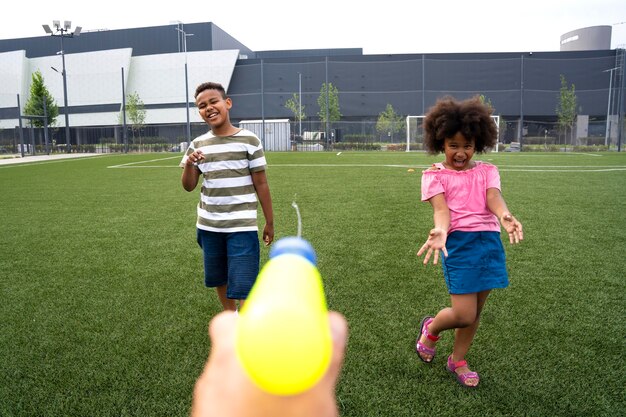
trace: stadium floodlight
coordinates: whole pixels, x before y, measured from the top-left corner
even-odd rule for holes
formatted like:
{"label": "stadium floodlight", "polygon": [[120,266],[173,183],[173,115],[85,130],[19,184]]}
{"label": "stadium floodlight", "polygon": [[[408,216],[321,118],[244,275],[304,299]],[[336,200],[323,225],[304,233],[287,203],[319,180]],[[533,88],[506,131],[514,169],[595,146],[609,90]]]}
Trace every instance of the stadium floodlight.
{"label": "stadium floodlight", "polygon": [[299,109],[298,119],[299,123],[299,135],[301,139],[302,137],[302,90],[302,75],[299,71],[298,73],[299,79],[299,91],[298,95]]}
{"label": "stadium floodlight", "polygon": [[195,35],[190,33],[185,33],[184,29],[174,28],[183,36],[183,50],[185,58],[184,70],[185,74],[185,95],[186,117],[186,140],[188,144],[191,142],[190,115],[189,117],[189,98],[188,75],[187,50],[187,37]]}
{"label": "stadium floodlight", "polygon": [[55,32],[52,31],[49,25],[41,25],[46,33],[54,37],[60,37],[61,43],[61,50],[56,54],[60,54],[62,58],[62,70],[61,74],[63,79],[64,109],[65,125],[65,132],[67,148],[67,152],[71,153],[71,139],[69,125],[69,113],[67,93],[67,76],[65,62],[65,52],[62,38],[78,36],[83,28],[77,27],[75,32],[70,32],[71,26],[71,21],[64,21],[63,28],[61,25],[59,20],[54,20],[53,25]]}

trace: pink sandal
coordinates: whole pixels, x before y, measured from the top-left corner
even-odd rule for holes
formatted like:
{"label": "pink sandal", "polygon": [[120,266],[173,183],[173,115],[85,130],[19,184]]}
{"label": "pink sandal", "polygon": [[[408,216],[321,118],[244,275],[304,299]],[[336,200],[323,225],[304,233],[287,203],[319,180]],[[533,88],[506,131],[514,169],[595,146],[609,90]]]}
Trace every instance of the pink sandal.
{"label": "pink sandal", "polygon": [[[429,339],[436,342],[440,339],[440,336],[435,336],[429,333],[427,329],[428,325],[435,319],[431,316],[427,316],[422,319],[420,326],[420,334],[417,339],[416,344],[416,351],[420,359],[421,360],[426,363],[431,363],[434,359],[436,352],[435,348],[431,348],[421,343],[420,340],[421,336],[424,335]],[[420,353],[423,353],[432,356],[430,360],[424,359]]]}
{"label": "pink sandal", "polygon": [[480,381],[478,373],[471,371],[460,375],[456,373],[456,369],[458,368],[467,366],[467,361],[463,360],[456,362],[452,362],[452,356],[449,356],[447,363],[447,370],[455,375],[458,383],[467,388],[476,388],[478,385],[478,381],[476,385],[470,385],[466,383],[466,379],[476,379]]}

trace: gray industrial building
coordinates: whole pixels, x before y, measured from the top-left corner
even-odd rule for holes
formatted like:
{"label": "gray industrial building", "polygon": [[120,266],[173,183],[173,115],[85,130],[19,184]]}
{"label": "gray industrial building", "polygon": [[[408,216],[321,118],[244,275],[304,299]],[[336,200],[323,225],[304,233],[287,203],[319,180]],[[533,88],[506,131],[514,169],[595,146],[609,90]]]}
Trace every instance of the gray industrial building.
{"label": "gray industrial building", "polygon": [[561,36],[560,43],[560,51],[566,51],[597,50],[610,49],[612,30],[612,26],[606,25],[596,26],[581,28],[566,33]]}
{"label": "gray industrial building", "polygon": [[[399,116],[423,115],[438,98],[448,94],[461,99],[482,93],[491,103],[498,115],[516,128],[509,129],[504,141],[521,140],[524,135],[540,135],[556,122],[562,74],[569,85],[574,85],[577,99],[578,136],[603,136],[606,120],[613,120],[612,131],[607,133],[615,144],[621,140],[624,111],[624,49],[599,49],[545,52],[467,53],[364,55],[361,49],[341,49],[253,51],[214,24],[209,22],[128,29],[84,32],[78,37],[63,40],[66,59],[76,56],[75,65],[67,69],[68,78],[70,126],[74,129],[115,127],[120,122],[110,114],[119,113],[122,103],[122,80],[126,81],[127,93],[143,79],[150,79],[153,91],[172,89],[181,94],[146,93],[151,99],[144,100],[150,125],[185,126],[186,92],[188,97],[194,133],[204,128],[193,107],[193,92],[198,82],[209,81],[206,69],[217,59],[224,68],[216,80],[225,84],[235,104],[231,113],[234,122],[245,120],[293,119],[293,113],[285,107],[286,100],[298,93],[309,123],[313,123],[319,110],[317,102],[323,83],[331,83],[338,89],[342,128],[344,133],[357,129],[358,123],[375,121],[389,103]],[[0,94],[0,124],[5,129],[16,126],[20,112],[15,99],[17,93],[26,98],[32,73],[37,69],[47,69],[58,56],[60,46],[58,37],[44,35],[39,37],[0,40],[0,62],[27,62],[15,65],[16,76],[3,76]],[[97,59],[109,65],[112,51],[121,51],[120,66],[128,72],[119,79],[119,67],[110,69],[107,80],[99,82],[97,69],[72,77]],[[183,64],[187,65],[189,55],[189,83],[185,92]],[[60,88],[52,88],[56,103],[64,102]],[[49,72],[45,82],[60,84],[57,76]],[[94,93],[85,95],[80,100],[72,98],[92,88]],[[72,90],[71,83],[80,83],[80,91]],[[102,94],[111,94],[105,101],[97,98]],[[102,93],[97,85],[111,87]],[[226,53],[215,58],[220,51]]]}

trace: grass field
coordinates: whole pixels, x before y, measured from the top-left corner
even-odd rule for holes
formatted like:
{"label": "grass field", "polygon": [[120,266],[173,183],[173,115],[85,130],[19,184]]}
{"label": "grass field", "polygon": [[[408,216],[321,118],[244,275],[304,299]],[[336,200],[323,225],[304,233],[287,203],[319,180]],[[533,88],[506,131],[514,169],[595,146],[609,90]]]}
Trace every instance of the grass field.
{"label": "grass field", "polygon": [[[296,214],[291,205],[294,195],[302,213],[304,235],[315,246],[330,308],[342,312],[351,324],[347,355],[337,392],[342,417],[395,416],[624,416],[626,392],[625,330],[626,290],[626,154],[486,154],[478,157],[500,167],[504,196],[512,212],[524,223],[525,241],[517,247],[505,243],[511,286],[493,292],[486,306],[478,334],[467,360],[482,376],[478,390],[463,390],[445,370],[445,359],[452,346],[452,333],[444,333],[433,365],[421,363],[413,349],[420,319],[450,303],[439,266],[423,266],[415,254],[432,226],[432,209],[419,201],[421,170],[440,158],[417,153],[380,153],[270,153],[268,175],[274,203],[277,238],[297,234]],[[194,220],[198,191],[188,194],[181,189],[178,154],[137,154],[0,166],[0,416],[187,416],[193,386],[209,351],[207,323],[220,309],[214,293],[202,286],[201,253],[195,242]],[[262,248],[262,263],[269,250]]]}

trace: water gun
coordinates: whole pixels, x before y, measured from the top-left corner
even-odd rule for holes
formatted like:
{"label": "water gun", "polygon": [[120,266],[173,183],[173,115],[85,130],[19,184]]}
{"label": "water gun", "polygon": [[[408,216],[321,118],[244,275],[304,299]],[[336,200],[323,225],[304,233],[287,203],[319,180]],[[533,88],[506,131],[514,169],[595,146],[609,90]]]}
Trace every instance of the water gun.
{"label": "water gun", "polygon": [[262,269],[238,317],[236,327],[236,354],[245,371],[255,384],[268,393],[285,396],[295,395],[310,389],[323,377],[330,363],[332,352],[332,343],[326,302],[321,277],[316,265],[316,254],[309,242],[299,237],[286,237],[275,242],[269,254],[269,260]]}

